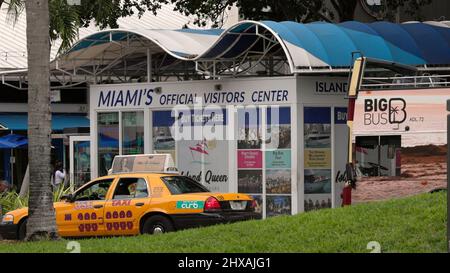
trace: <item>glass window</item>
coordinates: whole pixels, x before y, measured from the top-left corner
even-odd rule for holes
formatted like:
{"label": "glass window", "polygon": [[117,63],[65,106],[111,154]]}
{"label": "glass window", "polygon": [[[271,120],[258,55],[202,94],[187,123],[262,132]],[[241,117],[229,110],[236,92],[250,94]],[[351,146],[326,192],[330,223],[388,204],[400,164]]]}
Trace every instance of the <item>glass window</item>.
{"label": "glass window", "polygon": [[110,112],[108,113],[98,113],[97,119],[99,124],[97,125],[98,131],[98,173],[100,177],[106,175],[111,167],[114,157],[119,154],[119,112]]}
{"label": "glass window", "polygon": [[78,187],[90,181],[90,141],[75,141],[73,145],[74,153],[73,157],[74,167],[73,174],[74,172],[74,187]]}
{"label": "glass window", "polygon": [[194,180],[184,176],[168,176],[166,177],[162,177],[162,179],[165,184],[169,190],[173,195],[190,193],[205,192],[209,192],[209,190]]}
{"label": "glass window", "polygon": [[113,199],[122,199],[141,198],[145,198],[149,196],[148,191],[147,184],[144,178],[121,178],[118,183],[116,189],[115,188]]}
{"label": "glass window", "polygon": [[153,111],[153,116],[152,120],[153,128],[152,127],[153,135],[153,141],[152,139],[153,147],[153,153],[168,153],[172,155],[173,160],[176,160],[175,140],[172,136],[171,131],[171,127],[174,123],[175,119],[172,115],[171,111]]}
{"label": "glass window", "polygon": [[113,180],[114,179],[104,179],[106,180],[101,180],[82,188],[75,193],[75,200],[78,201],[102,200],[105,200],[106,195],[111,184]]}
{"label": "glass window", "polygon": [[129,154],[144,154],[144,112],[123,112],[122,115],[122,154],[126,155]]}

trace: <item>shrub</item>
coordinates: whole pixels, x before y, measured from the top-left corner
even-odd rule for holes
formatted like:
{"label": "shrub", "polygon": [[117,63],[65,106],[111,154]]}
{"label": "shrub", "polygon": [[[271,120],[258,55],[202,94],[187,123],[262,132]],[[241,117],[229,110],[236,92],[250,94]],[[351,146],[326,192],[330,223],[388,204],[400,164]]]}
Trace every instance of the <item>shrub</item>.
{"label": "shrub", "polygon": [[[24,197],[20,197],[18,193],[14,191],[10,191],[6,192],[0,193],[0,206],[2,210],[1,213],[3,215],[8,212],[14,210],[29,206],[28,205],[28,201],[29,197],[28,195]],[[60,200],[62,196],[70,193],[70,187],[67,188],[61,187],[54,191],[53,192],[53,201],[56,202],[60,201]]]}

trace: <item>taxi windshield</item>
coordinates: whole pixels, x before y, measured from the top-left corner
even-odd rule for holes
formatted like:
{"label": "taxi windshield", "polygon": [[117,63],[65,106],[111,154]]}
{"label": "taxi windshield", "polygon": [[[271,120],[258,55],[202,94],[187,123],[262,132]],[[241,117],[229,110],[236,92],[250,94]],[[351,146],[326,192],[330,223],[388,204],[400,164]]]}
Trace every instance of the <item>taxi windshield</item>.
{"label": "taxi windshield", "polygon": [[168,176],[164,177],[161,177],[161,178],[169,190],[173,195],[191,193],[205,192],[209,192],[209,190],[205,187],[191,178],[184,176]]}

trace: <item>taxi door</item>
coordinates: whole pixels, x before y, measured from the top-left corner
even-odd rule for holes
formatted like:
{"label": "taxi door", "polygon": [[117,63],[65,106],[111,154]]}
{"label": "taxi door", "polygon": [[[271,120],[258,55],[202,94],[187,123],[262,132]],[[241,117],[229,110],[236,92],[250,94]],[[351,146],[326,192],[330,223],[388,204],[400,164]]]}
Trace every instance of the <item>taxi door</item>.
{"label": "taxi door", "polygon": [[56,218],[59,234],[64,237],[71,236],[77,237],[92,236],[103,236],[105,231],[103,217],[107,195],[112,183],[114,179],[109,179],[97,180],[86,185],[76,192],[72,202],[61,202],[57,205],[55,205]]}
{"label": "taxi door", "polygon": [[105,235],[135,235],[140,233],[139,221],[141,217],[146,211],[150,203],[150,197],[149,184],[144,176],[131,176],[129,177],[120,177],[119,181],[116,184],[111,200],[106,201],[104,216]]}

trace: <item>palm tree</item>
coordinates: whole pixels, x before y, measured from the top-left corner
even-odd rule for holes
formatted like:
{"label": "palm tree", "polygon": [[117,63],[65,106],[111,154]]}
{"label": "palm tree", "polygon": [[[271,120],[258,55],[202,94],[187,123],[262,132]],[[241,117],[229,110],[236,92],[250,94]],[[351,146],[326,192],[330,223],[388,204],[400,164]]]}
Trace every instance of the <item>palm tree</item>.
{"label": "palm tree", "polygon": [[28,146],[29,168],[29,214],[27,225],[27,240],[37,240],[43,238],[58,239],[53,202],[53,195],[50,182],[51,172],[50,160],[51,156],[50,66],[50,52],[51,42],[60,39],[61,43],[59,50],[61,52],[69,48],[77,38],[79,26],[88,26],[93,19],[100,28],[117,27],[117,19],[121,17],[132,16],[136,9],[141,16],[147,9],[154,12],[161,7],[159,1],[127,0],[123,1],[97,0],[81,1],[81,6],[70,6],[66,0],[0,0],[0,8],[7,4],[9,16],[15,21],[22,12],[26,9],[27,21],[28,80],[28,136],[29,142]]}
{"label": "palm tree", "polygon": [[[8,5],[8,14],[16,21],[19,15],[25,10],[27,17],[27,25],[28,85],[28,136],[29,142],[28,147],[29,169],[29,215],[27,221],[27,240],[52,239],[59,239],[57,229],[53,204],[53,194],[51,186],[51,125],[50,92],[50,57],[51,41],[62,37],[61,50],[67,49],[77,37],[78,25],[78,13],[63,0],[41,0],[12,0],[6,1],[0,0],[0,8],[4,3]],[[50,9],[54,12],[50,15]]]}
{"label": "palm tree", "polygon": [[156,11],[160,6],[157,2],[134,0],[117,1],[105,0],[83,0],[81,6],[73,6],[68,4],[67,0],[0,0],[0,8],[6,5],[10,19],[15,22],[21,13],[26,9],[27,21],[28,80],[28,135],[29,143],[28,147],[29,167],[29,214],[27,225],[27,240],[36,240],[44,238],[54,239],[58,238],[53,201],[53,195],[50,182],[51,176],[51,133],[50,86],[50,52],[51,42],[60,39],[61,43],[59,50],[61,52],[69,48],[78,37],[78,30],[80,26],[88,26],[91,20],[95,20],[96,24],[102,28],[111,27],[117,27],[117,18],[133,15],[135,9],[141,14],[148,10]]}
{"label": "palm tree", "polygon": [[27,32],[28,74],[28,136],[29,142],[28,149],[30,180],[30,184],[29,213],[27,225],[27,240],[36,240],[44,238],[57,239],[58,235],[53,204],[53,197],[50,179],[51,168],[50,164],[51,158],[51,121],[50,98],[50,31],[49,33],[50,20],[48,0],[26,0],[25,5],[27,20]]}

